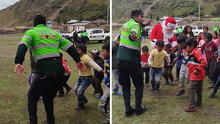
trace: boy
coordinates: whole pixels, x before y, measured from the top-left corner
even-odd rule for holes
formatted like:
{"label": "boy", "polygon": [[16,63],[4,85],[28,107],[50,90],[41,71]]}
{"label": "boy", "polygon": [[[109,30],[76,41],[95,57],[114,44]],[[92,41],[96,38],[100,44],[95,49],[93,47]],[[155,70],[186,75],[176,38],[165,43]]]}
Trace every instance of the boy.
{"label": "boy", "polygon": [[[172,51],[172,49],[171,51],[172,45],[169,43],[165,45],[165,51],[167,52],[170,62],[171,63],[165,63],[163,75],[164,75],[166,83],[165,81],[164,85],[170,85],[168,84],[173,85],[174,85],[174,81],[173,83],[174,79],[172,74],[172,70],[174,65],[176,61],[176,56]],[[172,82],[169,82],[169,78],[170,80]]]}
{"label": "boy", "polygon": [[63,54],[61,52],[60,55],[64,69],[65,70],[64,74],[64,78],[62,82],[63,85],[62,86],[59,90],[59,95],[57,96],[64,97],[64,93],[63,86],[65,88],[67,92],[66,91],[66,95],[70,92],[72,88],[67,84],[67,82],[70,76],[71,72],[71,71],[68,65],[67,64],[67,60],[63,58]]}
{"label": "boy", "polygon": [[188,37],[184,35],[180,35],[177,40],[178,43],[180,47],[181,48],[178,48],[182,50],[181,55],[182,60],[181,63],[182,63],[180,68],[179,81],[179,89],[176,94],[176,96],[180,96],[184,94],[185,92],[185,81],[188,82],[189,80],[189,74],[187,66],[188,61],[188,57],[189,53],[186,49],[186,41]]}
{"label": "boy", "polygon": [[203,36],[203,40],[206,42],[202,45],[201,49],[202,53],[204,53],[206,57],[208,64],[206,69],[206,73],[208,76],[209,83],[213,83],[212,84],[209,88],[213,88],[214,84],[211,77],[211,73],[213,69],[213,66],[215,62],[214,55],[217,50],[218,49],[216,45],[212,40],[212,34],[210,33],[204,33]]}
{"label": "boy", "polygon": [[149,74],[150,68],[148,64],[149,52],[148,54],[149,50],[147,46],[143,46],[142,48],[141,61],[141,65],[143,74],[143,78],[145,73],[145,83],[148,87],[149,83]]}
{"label": "boy", "polygon": [[76,47],[78,53],[80,57],[81,62],[84,64],[84,68],[83,70],[79,70],[79,77],[76,84],[75,85],[75,89],[78,101],[78,106],[77,104],[76,110],[79,110],[84,109],[84,103],[85,105],[88,101],[85,96],[84,93],[87,88],[92,82],[93,78],[92,77],[92,69],[90,68],[93,68],[99,72],[103,71],[102,70],[102,68],[97,64],[86,54],[87,50],[87,47],[83,44],[81,44]]}
{"label": "boy", "polygon": [[160,83],[160,79],[162,74],[162,70],[164,66],[165,62],[164,64],[165,60],[168,64],[170,62],[169,59],[167,52],[163,50],[164,45],[164,41],[160,40],[159,39],[156,43],[156,49],[153,49],[150,54],[150,56],[148,62],[150,66],[150,80],[152,87],[152,91],[160,92],[159,91]]}
{"label": "boy", "polygon": [[193,37],[189,37],[186,42],[186,46],[188,51],[189,51],[189,57],[188,64],[187,64],[190,77],[190,81],[189,85],[188,94],[189,103],[186,109],[185,108],[185,112],[190,112],[197,111],[199,106],[203,105],[202,104],[202,87],[203,81],[205,77],[205,68],[207,64],[205,57],[202,54],[196,47],[197,47],[196,39]]}
{"label": "boy", "polygon": [[[96,70],[94,70],[94,80],[92,84],[94,89],[95,89],[95,90],[93,94],[95,95],[99,93],[99,95],[95,96],[99,99],[102,97],[103,93],[103,91],[101,85],[102,81],[104,77],[104,76],[103,72],[99,72]],[[100,56],[99,57],[100,53],[98,50],[94,49],[90,52],[92,57],[92,58],[96,63],[97,64],[103,69],[104,69],[104,61]]]}
{"label": "boy", "polygon": [[110,121],[110,117],[109,119],[110,113],[110,43],[106,43],[108,44],[104,44],[102,47],[102,55],[105,60],[105,77],[104,81],[106,85],[107,86],[103,96],[102,95],[101,99],[99,103],[99,107],[103,110],[104,109],[105,114],[106,112],[107,118],[107,123],[111,122]]}
{"label": "boy", "polygon": [[213,76],[216,82],[212,93],[210,94],[209,98],[215,98],[215,95],[220,86],[220,45],[218,46],[218,50],[217,55],[218,53],[217,57],[217,61],[215,65],[215,67],[212,74],[213,74]]}
{"label": "boy", "polygon": [[118,76],[117,61],[116,56],[118,51],[120,39],[120,34],[115,38],[115,42],[112,43],[112,73],[114,77],[115,81],[114,79],[115,83],[114,81],[112,88],[113,95],[123,95],[121,89],[122,89],[120,84],[119,83]]}

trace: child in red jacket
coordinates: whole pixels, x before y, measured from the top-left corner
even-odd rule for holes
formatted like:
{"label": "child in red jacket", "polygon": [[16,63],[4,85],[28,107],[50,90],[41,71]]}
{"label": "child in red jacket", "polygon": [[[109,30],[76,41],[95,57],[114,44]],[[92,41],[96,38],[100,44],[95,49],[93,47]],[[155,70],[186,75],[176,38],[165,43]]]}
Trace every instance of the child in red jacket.
{"label": "child in red jacket", "polygon": [[146,86],[149,86],[149,76],[150,66],[148,64],[149,53],[147,52],[149,52],[149,48],[147,46],[143,46],[142,49],[141,60],[141,64],[143,76],[143,78],[145,73],[145,82]]}
{"label": "child in red jacket", "polygon": [[216,44],[212,41],[212,34],[210,33],[204,33],[203,36],[204,34],[203,40],[206,42],[202,45],[201,49],[202,53],[204,53],[206,57],[207,62],[206,73],[208,75],[209,83],[213,84],[209,87],[212,88],[213,85],[214,87],[214,83],[212,77],[212,75],[211,74],[214,68],[215,60],[216,60],[215,58],[215,54],[218,49]]}
{"label": "child in red jacket", "polygon": [[63,54],[61,53],[60,53],[62,61],[63,66],[65,71],[64,74],[64,79],[60,82],[63,83],[62,87],[60,88],[58,92],[60,94],[57,96],[64,97],[65,93],[64,95],[64,91],[63,86],[66,90],[66,95],[70,92],[72,88],[67,84],[67,82],[70,76],[71,72],[71,71],[68,65],[67,64],[67,60],[63,58]]}
{"label": "child in red jacket", "polygon": [[187,63],[189,73],[190,81],[189,85],[188,94],[189,103],[186,109],[184,110],[187,112],[192,112],[198,110],[198,107],[202,105],[202,87],[203,81],[205,77],[205,68],[207,64],[206,58],[204,57],[200,51],[196,48],[197,46],[196,39],[193,37],[189,37],[186,42],[187,49],[189,52],[190,53],[189,56],[188,65]]}

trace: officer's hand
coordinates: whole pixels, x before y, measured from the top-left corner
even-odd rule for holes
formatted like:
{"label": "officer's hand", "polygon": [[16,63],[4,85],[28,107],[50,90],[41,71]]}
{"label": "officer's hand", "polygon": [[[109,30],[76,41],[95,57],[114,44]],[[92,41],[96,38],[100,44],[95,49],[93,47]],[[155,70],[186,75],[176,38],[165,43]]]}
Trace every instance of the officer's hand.
{"label": "officer's hand", "polygon": [[76,62],[78,70],[83,71],[81,72],[85,71],[85,66],[82,62],[78,62],[77,64]]}
{"label": "officer's hand", "polygon": [[148,19],[144,19],[143,25],[146,26],[150,25],[152,21],[153,20]]}
{"label": "officer's hand", "polygon": [[133,41],[137,41],[138,40],[138,36],[137,36],[136,32],[131,32],[130,39]]}
{"label": "officer's hand", "polygon": [[25,74],[26,72],[23,65],[19,64],[16,64],[14,72],[17,72],[15,73],[19,76],[22,76],[20,75],[24,72]]}

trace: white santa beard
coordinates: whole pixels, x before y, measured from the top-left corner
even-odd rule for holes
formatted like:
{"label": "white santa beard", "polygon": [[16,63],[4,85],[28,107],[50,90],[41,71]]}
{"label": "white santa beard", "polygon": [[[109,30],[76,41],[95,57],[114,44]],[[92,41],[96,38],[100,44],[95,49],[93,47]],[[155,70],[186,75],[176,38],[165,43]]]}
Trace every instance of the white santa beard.
{"label": "white santa beard", "polygon": [[174,34],[174,30],[170,32],[166,31],[165,21],[164,23],[163,21],[162,25],[162,29],[164,36],[163,40],[164,40],[165,43],[169,43],[169,39],[172,39]]}

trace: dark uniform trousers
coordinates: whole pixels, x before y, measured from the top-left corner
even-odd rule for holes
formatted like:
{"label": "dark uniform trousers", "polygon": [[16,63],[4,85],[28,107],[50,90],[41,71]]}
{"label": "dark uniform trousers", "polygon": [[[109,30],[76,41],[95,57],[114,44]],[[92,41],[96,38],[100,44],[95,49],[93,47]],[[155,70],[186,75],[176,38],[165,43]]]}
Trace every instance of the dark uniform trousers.
{"label": "dark uniform trousers", "polygon": [[29,90],[28,95],[28,110],[29,114],[30,124],[37,124],[37,103],[40,97],[42,97],[46,112],[47,116],[47,120],[48,124],[53,124],[55,123],[54,110],[54,103],[53,101],[58,91],[58,90],[62,85],[63,84],[59,82],[64,79],[64,72],[62,71],[59,72],[53,72],[53,73],[48,75],[42,76],[37,75],[37,76],[34,80]]}
{"label": "dark uniform trousers", "polygon": [[131,82],[130,78],[131,78],[135,88],[135,98],[136,96],[135,102],[136,106],[135,104],[136,111],[137,110],[141,108],[142,99],[143,95],[144,82],[143,84],[143,76],[141,70],[141,64],[139,63],[132,63],[128,61],[120,60],[119,59],[117,63],[119,78],[119,83],[121,84],[123,93],[125,107],[126,111],[129,111],[131,109],[130,102],[130,97],[131,91],[130,93],[131,86]]}

